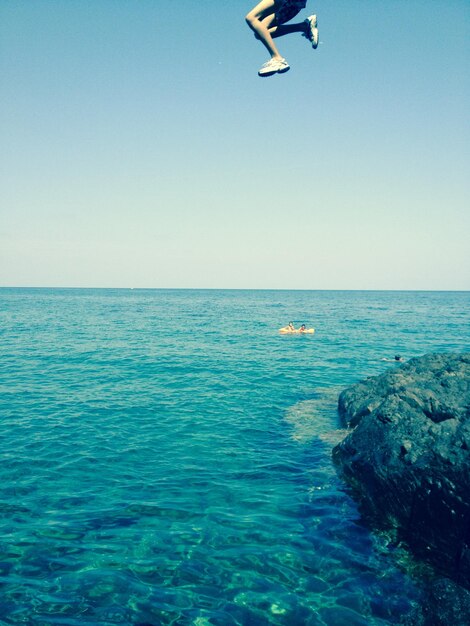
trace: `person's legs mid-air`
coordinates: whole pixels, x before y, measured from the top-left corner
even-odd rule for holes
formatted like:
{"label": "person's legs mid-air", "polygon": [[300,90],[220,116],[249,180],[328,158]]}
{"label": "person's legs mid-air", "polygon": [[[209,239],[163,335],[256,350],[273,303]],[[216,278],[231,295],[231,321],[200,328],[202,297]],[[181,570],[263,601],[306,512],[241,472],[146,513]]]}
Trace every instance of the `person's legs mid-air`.
{"label": "person's legs mid-air", "polygon": [[273,39],[295,32],[301,32],[312,44],[313,48],[317,48],[318,42],[317,18],[314,14],[302,22],[291,24],[284,24],[296,16],[306,4],[306,0],[263,0],[249,12],[246,18],[247,23],[254,32],[256,38],[262,42],[272,57],[258,72],[260,76],[267,76],[277,73],[283,73],[289,69],[288,63],[280,54]]}
{"label": "person's legs mid-air", "polygon": [[318,40],[317,15],[312,15],[301,22],[289,24],[280,23],[269,28],[272,39],[292,33],[299,32],[311,42],[313,48],[316,49],[318,45]]}
{"label": "person's legs mid-air", "polygon": [[289,66],[285,59],[281,56],[274,42],[269,29],[274,25],[276,18],[275,12],[279,3],[274,0],[262,0],[259,4],[254,7],[247,15],[245,19],[250,28],[254,31],[256,37],[261,41],[268,51],[271,57],[269,61],[263,65],[259,72],[260,75],[270,75],[279,72],[283,72],[288,70]]}

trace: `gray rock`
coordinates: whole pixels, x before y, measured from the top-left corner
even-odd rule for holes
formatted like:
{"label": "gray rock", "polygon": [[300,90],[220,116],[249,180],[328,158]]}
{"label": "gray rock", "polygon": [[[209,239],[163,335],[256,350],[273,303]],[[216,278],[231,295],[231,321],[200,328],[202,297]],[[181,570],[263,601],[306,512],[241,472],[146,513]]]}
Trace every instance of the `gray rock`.
{"label": "gray rock", "polygon": [[369,378],[344,391],[339,397],[339,410],[343,423],[354,430],[333,450],[333,458],[345,480],[351,485],[360,502],[362,513],[376,525],[394,531],[397,539],[405,541],[414,554],[432,564],[445,576],[470,590],[470,354],[432,354],[414,359],[399,367],[394,367],[378,377]]}

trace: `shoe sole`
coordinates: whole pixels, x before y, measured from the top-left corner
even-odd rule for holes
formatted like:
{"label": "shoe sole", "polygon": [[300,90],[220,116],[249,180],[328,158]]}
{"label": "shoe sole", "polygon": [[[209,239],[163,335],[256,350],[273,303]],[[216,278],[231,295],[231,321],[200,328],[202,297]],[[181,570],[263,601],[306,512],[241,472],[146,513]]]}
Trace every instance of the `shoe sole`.
{"label": "shoe sole", "polygon": [[258,76],[261,77],[268,77],[273,75],[277,73],[281,74],[285,73],[290,70],[290,66],[287,66],[287,67],[277,70],[271,71],[273,72],[259,73],[258,71]]}
{"label": "shoe sole", "polygon": [[319,37],[318,28],[315,28],[316,36],[317,37],[312,37],[311,43],[313,48],[316,49],[318,46]]}
{"label": "shoe sole", "polygon": [[[315,50],[318,46],[319,36],[317,25],[318,26],[317,16],[315,15],[314,15],[310,17],[312,18],[307,18],[309,25],[310,28],[311,40],[309,36],[309,40],[312,42],[312,46]],[[315,36],[313,33],[315,30]]]}

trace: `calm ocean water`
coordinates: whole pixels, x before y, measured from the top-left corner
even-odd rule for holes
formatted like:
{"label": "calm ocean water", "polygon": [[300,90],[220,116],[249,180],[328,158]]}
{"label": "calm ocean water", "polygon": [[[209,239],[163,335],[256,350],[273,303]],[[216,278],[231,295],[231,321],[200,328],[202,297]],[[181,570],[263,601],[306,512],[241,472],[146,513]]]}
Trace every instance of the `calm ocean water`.
{"label": "calm ocean water", "polygon": [[[331,449],[344,433],[339,428],[335,405],[341,388],[396,365],[381,360],[399,353],[408,358],[433,351],[468,351],[470,343],[470,293],[135,290],[0,289],[0,623],[44,625],[244,625],[381,626],[397,623],[419,597],[419,580],[411,579],[391,550],[361,523],[357,510],[331,466]],[[279,336],[277,329],[291,320],[317,328],[314,336]]]}

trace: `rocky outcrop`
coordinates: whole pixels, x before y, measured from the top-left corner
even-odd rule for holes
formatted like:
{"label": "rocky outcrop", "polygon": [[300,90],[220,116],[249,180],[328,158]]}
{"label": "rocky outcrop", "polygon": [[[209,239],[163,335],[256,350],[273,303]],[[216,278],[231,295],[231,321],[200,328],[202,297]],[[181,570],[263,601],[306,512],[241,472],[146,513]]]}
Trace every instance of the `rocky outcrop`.
{"label": "rocky outcrop", "polygon": [[430,583],[424,591],[422,601],[416,605],[408,615],[404,615],[400,623],[403,626],[468,626],[470,622],[470,592],[448,579],[441,578]]}
{"label": "rocky outcrop", "polygon": [[395,531],[397,539],[404,540],[414,554],[433,564],[439,571],[470,590],[470,355],[435,354],[413,359],[399,367],[394,367],[378,377],[369,378],[344,391],[339,398],[339,413],[345,424],[354,430],[333,450],[333,459],[359,499],[362,513],[380,527]]}

